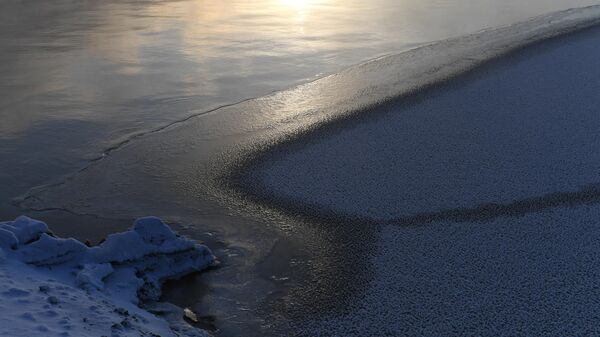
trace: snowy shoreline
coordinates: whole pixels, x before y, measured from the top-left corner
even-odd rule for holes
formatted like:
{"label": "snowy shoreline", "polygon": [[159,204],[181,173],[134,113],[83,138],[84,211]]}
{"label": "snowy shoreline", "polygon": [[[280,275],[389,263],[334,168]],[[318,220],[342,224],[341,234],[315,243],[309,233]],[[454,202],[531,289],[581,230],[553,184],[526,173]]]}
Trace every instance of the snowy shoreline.
{"label": "snowy shoreline", "polygon": [[[205,269],[215,264],[216,260],[208,248],[190,239],[179,236],[157,217],[138,218],[130,230],[109,235],[104,242],[92,248],[72,238],[66,239],[55,237],[45,223],[22,216],[13,221],[0,222],[0,310],[4,313],[0,318],[0,334],[16,337],[21,336],[31,336],[42,333],[46,336],[206,336],[209,334],[184,324],[180,309],[165,303],[157,303],[163,282]],[[148,311],[161,313],[162,318],[154,315]]]}
{"label": "snowy shoreline", "polygon": [[[337,118],[360,113],[362,109],[402,95],[408,95],[429,85],[440,82],[517,48],[597,24],[600,7],[591,7],[546,15],[514,26],[496,28],[464,37],[446,40],[401,54],[383,58],[353,67],[339,73],[296,88],[221,109],[216,113],[194,118],[158,133],[152,134],[130,143],[56,185],[31,190],[19,205],[32,209],[65,209],[79,213],[118,217],[151,210],[161,215],[194,216],[219,215],[225,213],[222,207],[203,201],[204,194],[221,193],[221,181],[212,179],[224,170],[224,165],[214,164],[215,158],[235,161],[245,153],[262,153],[285,141],[326,124]],[[305,244],[317,246],[314,251],[318,258],[326,259],[337,252],[322,252],[316,240]],[[245,211],[245,204],[225,198],[227,206]],[[337,287],[344,282],[340,270],[334,270],[333,281]],[[322,280],[333,271],[325,266],[317,272]],[[355,259],[355,255],[348,255],[349,260]],[[236,169],[247,169],[236,165]]]}

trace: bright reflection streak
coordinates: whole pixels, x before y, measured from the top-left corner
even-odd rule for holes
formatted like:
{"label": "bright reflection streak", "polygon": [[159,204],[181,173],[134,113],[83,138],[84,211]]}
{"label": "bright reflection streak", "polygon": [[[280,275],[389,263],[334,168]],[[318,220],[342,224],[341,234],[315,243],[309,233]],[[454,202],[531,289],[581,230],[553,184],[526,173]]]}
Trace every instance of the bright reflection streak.
{"label": "bright reflection streak", "polygon": [[299,9],[303,9],[313,4],[314,0],[280,0],[281,3],[287,6],[292,7]]}
{"label": "bright reflection streak", "polygon": [[[97,123],[106,127],[117,137],[189,116],[192,110],[201,111],[249,97],[255,97],[311,79],[320,74],[332,73],[352,64],[386,53],[392,53],[420,43],[461,35],[487,27],[506,24],[551,11],[577,6],[597,4],[598,0],[329,0],[266,0],[96,1],[75,3],[71,0],[57,0],[50,3],[40,2],[33,6],[24,6],[18,2],[3,2],[0,23],[0,73],[3,79],[0,94],[0,139],[15,137],[26,130],[44,124],[54,133],[52,122],[73,120]],[[81,140],[87,137],[72,128],[72,137]],[[45,144],[62,155],[62,146]],[[89,136],[89,143],[97,144],[96,136]],[[81,150],[87,153],[89,149],[82,145]]]}

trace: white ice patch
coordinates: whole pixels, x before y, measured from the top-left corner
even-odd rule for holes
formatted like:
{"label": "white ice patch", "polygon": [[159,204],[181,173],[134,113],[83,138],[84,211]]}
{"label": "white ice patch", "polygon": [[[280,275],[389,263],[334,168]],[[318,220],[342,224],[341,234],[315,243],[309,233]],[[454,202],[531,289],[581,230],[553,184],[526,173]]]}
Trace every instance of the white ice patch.
{"label": "white ice patch", "polygon": [[[169,323],[150,314],[137,306],[140,300],[156,300],[160,295],[160,287],[165,280],[175,278],[204,269],[215,262],[215,258],[207,247],[187,238],[179,236],[157,217],[147,217],[136,220],[133,228],[125,232],[111,235],[101,245],[91,248],[74,239],[55,238],[44,223],[25,217],[20,217],[13,221],[0,223],[0,313],[0,335],[19,336],[30,336],[42,333],[46,336],[95,336],[111,334],[118,336],[145,336],[155,334],[163,336],[178,336],[169,327]],[[203,336],[204,332],[184,328],[187,334]]]}
{"label": "white ice patch", "polygon": [[0,229],[10,232],[14,235],[18,242],[18,244],[22,245],[34,240],[38,239],[42,233],[50,232],[46,224],[42,222],[29,218],[25,216],[21,216],[13,221],[5,222],[0,222]]}
{"label": "white ice patch", "polygon": [[103,279],[114,272],[114,269],[110,263],[96,263],[94,264],[85,264],[80,272],[76,275],[76,282],[78,286],[85,289],[86,288],[93,287],[93,289],[101,290],[104,289],[104,284]]}
{"label": "white ice patch", "polygon": [[30,264],[39,266],[48,265],[54,265],[61,264],[73,261],[81,261],[89,249],[84,244],[72,238],[64,239],[52,237],[46,233],[42,233],[39,239],[28,244],[24,245],[20,245],[17,249],[21,261]]}

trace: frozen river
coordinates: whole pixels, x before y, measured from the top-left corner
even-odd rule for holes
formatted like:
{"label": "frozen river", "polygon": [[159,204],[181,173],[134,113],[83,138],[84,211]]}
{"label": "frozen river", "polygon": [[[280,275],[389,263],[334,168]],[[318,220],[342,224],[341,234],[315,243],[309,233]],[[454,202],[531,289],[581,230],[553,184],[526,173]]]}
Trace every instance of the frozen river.
{"label": "frozen river", "polygon": [[262,95],[317,78],[370,58],[403,50],[422,43],[465,34],[484,28],[511,23],[551,11],[592,4],[598,1],[539,0],[527,1],[512,0],[348,1],[327,0],[189,1],[88,1],[60,0],[49,3],[8,0],[0,5],[0,181],[0,219],[11,218],[22,212],[10,206],[9,200],[34,186],[50,182],[85,165],[90,158],[96,158],[103,150],[132,136],[219,106]]}
{"label": "frozen river", "polygon": [[[166,299],[194,309],[202,319],[202,326],[223,336],[290,334],[288,322],[299,323],[304,332],[377,332],[379,322],[369,316],[387,306],[400,310],[413,304],[377,291],[383,286],[401,292],[404,286],[420,283],[419,291],[430,292],[439,284],[452,289],[455,280],[428,273],[444,263],[424,238],[456,257],[450,262],[460,264],[478,257],[477,251],[465,255],[446,241],[453,236],[489,257],[472,264],[483,270],[501,254],[501,247],[488,244],[497,235],[510,239],[513,220],[500,219],[496,230],[473,236],[480,220],[544,210],[563,205],[595,203],[596,195],[595,113],[597,30],[543,44],[435,90],[426,90],[407,105],[401,96],[454,76],[517,47],[598,22],[600,7],[542,15],[547,12],[593,4],[597,1],[395,1],[278,1],[84,2],[64,1],[49,5],[20,2],[3,2],[0,61],[2,105],[0,131],[0,215],[7,220],[25,211],[10,202],[15,199],[61,235],[96,240],[138,216],[156,214],[173,224],[179,231],[208,244],[222,261],[222,268],[167,286]],[[394,326],[395,316],[379,316],[390,332],[415,331],[452,309],[451,305],[438,311],[415,307],[425,318]],[[418,234],[401,225],[442,220],[470,222],[439,231],[428,225]],[[553,238],[565,236],[576,243],[578,232],[559,227],[562,212],[549,210]],[[428,269],[408,280],[394,268],[417,268],[422,261]],[[511,248],[542,259],[534,247],[517,240]],[[474,282],[491,282],[490,273],[474,274],[459,274]],[[493,289],[485,283],[457,306],[467,309],[479,290]],[[517,298],[524,288],[508,286],[503,289]],[[570,212],[584,220],[595,213],[584,210]],[[565,84],[571,90],[564,101],[558,94]],[[526,282],[537,282],[545,276],[542,269]],[[581,114],[565,116],[563,110],[574,106]],[[539,224],[535,216],[515,225]],[[553,142],[549,158],[539,153]],[[421,282],[428,277],[439,282],[432,285]],[[454,326],[435,325],[450,333]],[[498,271],[509,274],[510,262]],[[424,297],[433,306],[437,297]]]}

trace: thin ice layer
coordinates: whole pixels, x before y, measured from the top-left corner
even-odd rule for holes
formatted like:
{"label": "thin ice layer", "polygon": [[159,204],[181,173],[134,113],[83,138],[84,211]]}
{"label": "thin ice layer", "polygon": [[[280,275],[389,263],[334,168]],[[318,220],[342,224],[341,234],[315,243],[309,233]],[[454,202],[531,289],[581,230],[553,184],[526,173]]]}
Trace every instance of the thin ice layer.
{"label": "thin ice layer", "polygon": [[600,198],[600,150],[600,94],[600,30],[596,29],[580,36],[574,36],[514,55],[474,75],[451,83],[421,101],[408,105],[398,104],[379,112],[375,116],[327,130],[289,149],[284,146],[273,155],[268,155],[246,177],[247,185],[256,186],[257,193],[289,207],[304,208],[309,212],[327,212],[382,221],[399,221],[411,224],[438,218],[462,218],[531,211],[556,205]]}
{"label": "thin ice layer", "polygon": [[[214,178],[228,169],[221,164],[234,162],[248,152],[256,151],[320,123],[413,91],[463,72],[504,53],[531,43],[597,24],[600,17],[600,5],[549,14],[510,26],[491,29],[469,35],[437,42],[403,53],[382,58],[352,67],[337,74],[288,90],[220,109],[212,113],[190,119],[127,144],[69,178],[62,183],[33,190],[23,199],[22,206],[34,208],[62,208],[84,213],[119,216],[149,209],[164,214],[193,214],[199,210],[209,212],[215,208],[205,194],[221,194],[222,188]],[[254,188],[250,179],[248,189]]]}

